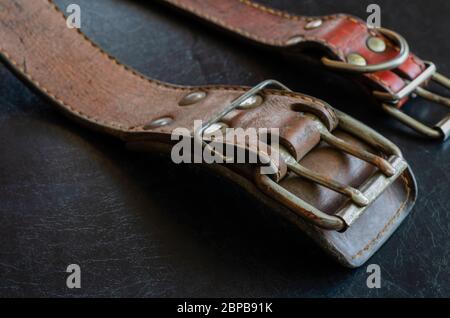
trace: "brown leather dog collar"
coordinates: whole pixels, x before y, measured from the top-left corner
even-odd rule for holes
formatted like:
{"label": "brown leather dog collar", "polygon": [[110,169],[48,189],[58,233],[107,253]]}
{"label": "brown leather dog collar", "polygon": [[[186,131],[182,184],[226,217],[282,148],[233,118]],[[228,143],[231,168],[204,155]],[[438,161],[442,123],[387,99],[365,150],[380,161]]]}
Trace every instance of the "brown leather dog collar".
{"label": "brown leather dog collar", "polygon": [[[261,175],[255,165],[243,164],[206,165],[234,181],[259,199],[281,213],[305,231],[341,263],[350,267],[360,266],[388,239],[412,208],[416,195],[416,187],[413,175],[398,148],[373,130],[315,98],[292,92],[275,81],[267,81],[253,88],[220,86],[186,87],[172,85],[149,79],[119,63],[95,45],[80,32],[67,27],[64,17],[51,1],[0,0],[0,58],[28,84],[82,124],[122,139],[132,148],[143,150],[156,150],[169,153],[172,146],[171,133],[177,127],[191,128],[194,120],[202,120],[209,125],[221,120],[231,127],[280,128],[280,140],[287,150],[283,162],[288,169],[278,168],[276,176]],[[256,95],[260,102],[257,107],[238,109]],[[368,202],[358,201],[353,196],[357,187]],[[201,132],[191,130],[193,137],[202,137]],[[271,85],[282,89],[266,89]],[[340,188],[343,183],[347,189]]]}
{"label": "brown leather dog collar", "polygon": [[413,93],[432,101],[450,106],[450,99],[436,95],[424,88],[431,79],[450,89],[450,80],[436,72],[436,66],[430,62],[425,62],[409,52],[409,45],[402,36],[391,30],[370,28],[360,19],[349,15],[341,14],[317,17],[308,17],[293,15],[266,7],[248,0],[162,0],[165,2],[254,42],[303,57],[309,61],[321,64],[332,71],[356,75],[351,77],[358,79],[386,112],[417,131],[429,137],[446,140],[450,135],[450,115],[431,128],[404,113],[400,109],[408,100]]}

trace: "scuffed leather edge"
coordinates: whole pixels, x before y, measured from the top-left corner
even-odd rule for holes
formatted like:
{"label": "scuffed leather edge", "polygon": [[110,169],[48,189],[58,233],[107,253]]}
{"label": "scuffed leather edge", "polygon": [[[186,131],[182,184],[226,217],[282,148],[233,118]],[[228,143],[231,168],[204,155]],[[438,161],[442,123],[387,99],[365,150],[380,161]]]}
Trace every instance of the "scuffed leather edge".
{"label": "scuffed leather edge", "polygon": [[[362,255],[355,257],[347,257],[334,246],[327,241],[319,228],[308,223],[294,212],[287,208],[268,196],[259,189],[254,182],[246,177],[230,169],[223,165],[213,164],[200,166],[204,169],[212,170],[247,191],[251,196],[276,212],[281,216],[296,226],[313,240],[334,260],[345,267],[352,268],[356,268],[361,266],[369,260],[383,245],[392,235],[411,211],[417,198],[418,189],[416,181],[413,173],[409,166],[400,177],[400,181],[407,190],[409,194],[399,210],[394,213],[393,217],[388,220],[380,233],[372,240],[370,245],[357,253]],[[145,141],[139,147],[130,146],[129,148],[135,150],[161,154],[170,154],[170,145],[161,143]]]}

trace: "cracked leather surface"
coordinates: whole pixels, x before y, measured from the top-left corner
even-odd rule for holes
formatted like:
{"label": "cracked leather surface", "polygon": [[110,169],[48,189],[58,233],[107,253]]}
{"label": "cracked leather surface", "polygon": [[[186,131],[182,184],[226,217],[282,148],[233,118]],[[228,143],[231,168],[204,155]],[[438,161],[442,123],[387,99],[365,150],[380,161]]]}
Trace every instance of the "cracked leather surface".
{"label": "cracked leather surface", "polygon": [[[365,266],[356,270],[343,269],[327,257],[297,229],[232,185],[208,172],[175,165],[160,157],[127,152],[122,144],[110,138],[83,129],[63,116],[53,107],[34,95],[0,65],[0,230],[4,237],[0,245],[0,295],[5,296],[291,296],[449,296],[448,250],[449,214],[448,144],[439,144],[422,139],[372,107],[368,109],[367,98],[350,83],[301,66],[273,54],[257,50],[160,6],[140,1],[103,0],[94,1],[78,1],[82,8],[82,30],[102,47],[123,62],[152,77],[179,84],[254,84],[266,78],[277,78],[295,90],[319,97],[375,128],[399,145],[416,173],[420,194],[415,208],[391,239],[367,264],[380,264],[382,272],[382,288],[374,291],[367,288]],[[443,0],[425,4],[421,1],[409,1],[403,6],[380,0],[383,24],[402,33],[421,57],[433,60],[444,74],[450,74],[447,59],[449,49],[447,23],[448,6]],[[294,0],[263,2],[268,5],[303,14],[326,14],[340,11],[364,16],[367,4],[353,1],[318,1],[299,4]],[[418,117],[427,115],[431,122],[443,114],[442,109],[418,100],[405,108]],[[66,266],[73,263],[80,264],[82,272],[82,289],[70,290],[65,287]],[[62,8],[74,1],[55,1]]]}

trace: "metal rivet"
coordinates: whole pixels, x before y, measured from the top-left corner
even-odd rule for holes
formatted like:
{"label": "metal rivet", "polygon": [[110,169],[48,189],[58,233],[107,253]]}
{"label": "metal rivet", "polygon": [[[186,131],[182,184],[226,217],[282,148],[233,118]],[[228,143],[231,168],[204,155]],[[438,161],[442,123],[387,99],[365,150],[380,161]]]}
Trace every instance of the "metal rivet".
{"label": "metal rivet", "polygon": [[347,61],[349,64],[361,66],[366,66],[367,64],[366,60],[360,55],[356,53],[352,53],[347,56]]}
{"label": "metal rivet", "polygon": [[384,52],[386,49],[386,44],[384,40],[378,37],[370,37],[367,42],[367,47],[374,52],[379,53]]}
{"label": "metal rivet", "polygon": [[246,109],[255,107],[260,106],[263,102],[263,98],[261,95],[257,94],[248,98],[239,105],[238,108],[242,109]]}
{"label": "metal rivet", "polygon": [[305,29],[308,30],[315,29],[319,27],[323,24],[323,21],[320,19],[315,19],[317,20],[313,20],[309,22],[305,25]]}
{"label": "metal rivet", "polygon": [[224,133],[226,128],[228,128],[228,125],[224,123],[220,122],[213,124],[204,131],[204,135],[207,136],[211,135],[216,132],[220,130]]}
{"label": "metal rivet", "polygon": [[163,117],[158,119],[157,119],[147,124],[143,127],[144,130],[148,130],[164,126],[168,125],[173,122],[173,119],[169,117]]}
{"label": "metal rivet", "polygon": [[289,45],[294,45],[299,43],[303,41],[305,39],[301,36],[294,36],[292,37],[286,41],[286,44]]}
{"label": "metal rivet", "polygon": [[197,92],[193,92],[189,93],[182,98],[179,103],[179,106],[188,106],[196,103],[202,100],[207,96],[206,92],[200,91],[195,91]]}

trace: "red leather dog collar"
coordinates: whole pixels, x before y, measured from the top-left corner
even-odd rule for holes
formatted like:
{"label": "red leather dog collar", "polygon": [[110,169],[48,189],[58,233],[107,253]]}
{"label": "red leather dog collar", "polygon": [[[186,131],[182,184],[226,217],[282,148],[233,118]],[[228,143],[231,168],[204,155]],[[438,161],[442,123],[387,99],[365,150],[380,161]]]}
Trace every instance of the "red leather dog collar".
{"label": "red leather dog collar", "polygon": [[405,39],[395,32],[385,29],[371,29],[361,19],[343,14],[315,17],[308,17],[293,15],[266,7],[248,0],[163,0],[163,1],[254,42],[280,50],[287,50],[321,64],[332,71],[357,74],[359,81],[363,83],[367,90],[379,103],[386,112],[417,131],[432,138],[447,139],[450,135],[450,115],[431,128],[403,113],[400,109],[413,93],[429,100],[450,106],[450,99],[436,95],[424,88],[431,79],[450,89],[450,80],[436,72],[436,66],[430,62],[425,62],[409,52],[409,46]]}

